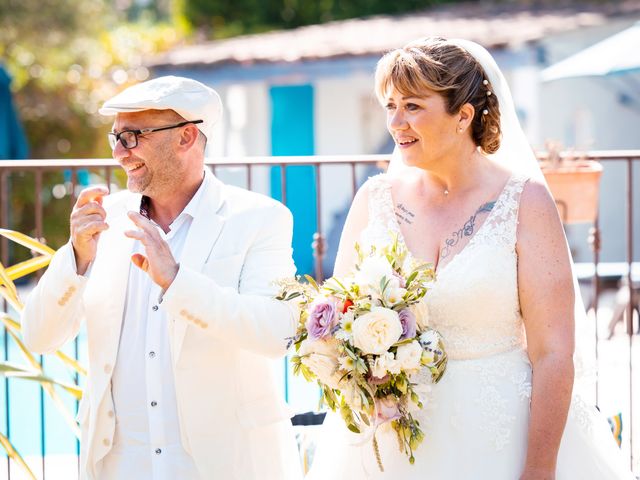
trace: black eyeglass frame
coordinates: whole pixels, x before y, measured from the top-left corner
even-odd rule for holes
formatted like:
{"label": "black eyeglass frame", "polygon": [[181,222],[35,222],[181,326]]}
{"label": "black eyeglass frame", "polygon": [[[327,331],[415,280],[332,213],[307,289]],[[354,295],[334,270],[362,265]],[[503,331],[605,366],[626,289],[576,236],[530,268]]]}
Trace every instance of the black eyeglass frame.
{"label": "black eyeglass frame", "polygon": [[[198,124],[203,123],[203,120],[186,121],[173,125],[158,127],[154,127],[142,129],[132,129],[124,130],[118,133],[112,132],[108,132],[108,140],[112,149],[114,151],[119,140],[125,149],[132,149],[138,146],[138,136],[142,136],[153,132],[178,128],[190,124]],[[129,146],[128,142],[122,140],[122,134],[133,133],[134,144]]]}

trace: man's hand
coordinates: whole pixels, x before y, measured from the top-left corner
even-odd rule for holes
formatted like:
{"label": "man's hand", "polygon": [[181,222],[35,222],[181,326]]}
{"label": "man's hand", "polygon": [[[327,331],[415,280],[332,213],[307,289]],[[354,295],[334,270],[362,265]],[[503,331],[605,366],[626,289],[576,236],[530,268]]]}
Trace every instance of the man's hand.
{"label": "man's hand", "polygon": [[99,237],[101,232],[107,229],[109,225],[105,222],[106,216],[106,212],[102,206],[103,197],[109,193],[108,188],[101,186],[95,186],[83,190],[80,194],[73,208],[70,218],[70,224],[71,242],[73,247],[76,263],[77,273],[82,276],[88,268],[91,262],[95,259]]}
{"label": "man's hand", "polygon": [[127,237],[139,240],[145,248],[146,256],[139,254],[134,254],[131,258],[133,263],[139,268],[148,273],[152,280],[164,290],[167,290],[177,275],[179,267],[172,254],[169,246],[161,237],[156,227],[147,219],[138,213],[131,211],[127,215],[140,230],[126,231],[125,234]]}

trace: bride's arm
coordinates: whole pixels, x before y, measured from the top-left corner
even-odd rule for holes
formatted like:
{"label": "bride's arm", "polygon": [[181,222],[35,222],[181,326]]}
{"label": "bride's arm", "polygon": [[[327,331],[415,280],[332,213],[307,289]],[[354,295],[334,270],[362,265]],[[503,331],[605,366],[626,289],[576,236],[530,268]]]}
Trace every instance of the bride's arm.
{"label": "bride's arm", "polygon": [[573,357],[574,345],[574,292],[569,253],[563,229],[553,199],[541,183],[529,182],[523,191],[520,206],[517,247],[518,259],[518,278],[520,302],[527,338],[527,348],[533,371],[531,406],[526,463],[521,479],[551,480],[555,478],[556,459],[570,404],[574,375]]}
{"label": "bride's arm", "polygon": [[346,219],[342,232],[336,258],[333,275],[336,276],[343,276],[348,274],[352,271],[357,259],[354,248],[354,243],[358,241],[361,233],[368,223],[368,196],[368,181],[358,191],[355,196]]}

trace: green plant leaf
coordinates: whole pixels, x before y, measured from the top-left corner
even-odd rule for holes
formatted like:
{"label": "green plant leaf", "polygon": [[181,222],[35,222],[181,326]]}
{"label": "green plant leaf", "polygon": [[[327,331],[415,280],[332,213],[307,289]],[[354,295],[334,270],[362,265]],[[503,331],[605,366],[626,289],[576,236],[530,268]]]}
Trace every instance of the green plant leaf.
{"label": "green plant leaf", "polygon": [[22,457],[4,434],[0,433],[0,443],[6,452],[9,458],[19,465],[23,470],[31,479],[36,480],[36,477]]}

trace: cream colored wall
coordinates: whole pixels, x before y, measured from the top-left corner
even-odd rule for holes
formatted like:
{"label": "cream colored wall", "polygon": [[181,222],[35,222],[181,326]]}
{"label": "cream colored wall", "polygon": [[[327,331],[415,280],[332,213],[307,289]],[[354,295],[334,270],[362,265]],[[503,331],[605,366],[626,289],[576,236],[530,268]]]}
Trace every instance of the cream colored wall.
{"label": "cream colored wall", "polygon": [[[577,150],[640,149],[640,74],[635,73],[624,77],[588,77],[557,80],[540,84],[540,130],[542,138],[557,140],[566,148],[573,148]],[[625,198],[626,166],[617,163],[605,163],[605,170],[601,181],[600,226],[602,237],[602,261],[621,261],[626,259],[625,208]],[[635,19],[623,19],[601,26],[553,37],[544,42],[551,64],[579,51],[631,25]],[[577,261],[591,261],[592,255],[587,240],[589,225],[569,226],[568,233]],[[618,100],[621,93],[634,95],[636,104],[626,106]],[[636,205],[640,194],[640,165],[636,163],[635,185]],[[636,231],[635,251],[640,253],[640,231]],[[640,212],[636,207],[635,222],[637,226],[640,222]]]}
{"label": "cream colored wall", "polygon": [[[261,82],[230,84],[216,89],[221,96],[225,110],[223,120],[217,127],[216,136],[220,141],[216,143],[215,155],[219,157],[236,158],[240,161],[244,161],[244,157],[259,156],[267,156],[271,154],[270,122],[271,111],[267,85]],[[216,170],[217,176],[227,183],[247,187],[247,171],[245,167],[224,167]],[[252,178],[252,189],[265,194],[270,194],[270,177],[268,167],[254,167],[251,174]]]}

